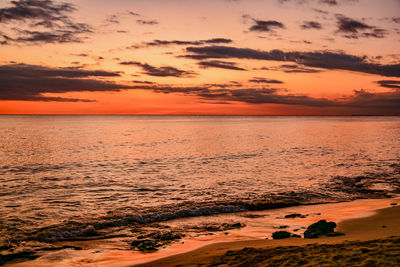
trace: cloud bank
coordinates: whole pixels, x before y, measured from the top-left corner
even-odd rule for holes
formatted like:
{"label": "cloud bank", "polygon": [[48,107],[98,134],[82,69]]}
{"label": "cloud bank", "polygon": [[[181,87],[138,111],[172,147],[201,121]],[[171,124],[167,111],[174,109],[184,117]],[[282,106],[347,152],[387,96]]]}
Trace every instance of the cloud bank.
{"label": "cloud bank", "polygon": [[187,54],[180,57],[203,60],[219,58],[217,59],[228,58],[248,59],[272,61],[294,62],[300,65],[308,67],[335,70],[345,70],[391,77],[400,77],[400,64],[390,64],[388,65],[368,62],[366,57],[350,55],[343,52],[322,51],[308,52],[293,51],[289,52],[278,50],[265,51],[248,48],[240,48],[228,46],[205,46],[201,47],[190,47],[186,48]]}
{"label": "cloud bank", "polygon": [[10,2],[11,6],[0,9],[0,23],[1,27],[0,38],[0,44],[4,45],[19,44],[64,43],[82,42],[86,38],[88,34],[93,32],[92,28],[89,24],[75,22],[70,15],[70,14],[77,10],[75,6],[69,3],[57,3],[51,0],[19,0]]}

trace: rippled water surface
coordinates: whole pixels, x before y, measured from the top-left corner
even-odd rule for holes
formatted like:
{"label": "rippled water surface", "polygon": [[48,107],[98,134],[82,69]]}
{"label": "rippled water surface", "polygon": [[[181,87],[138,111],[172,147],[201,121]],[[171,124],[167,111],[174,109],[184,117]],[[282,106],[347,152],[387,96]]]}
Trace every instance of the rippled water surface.
{"label": "rippled water surface", "polygon": [[[389,192],[397,190],[400,158],[400,117],[244,117],[182,116],[0,116],[0,225],[5,232],[13,228],[31,229],[73,220],[95,220],[110,213],[145,215],[151,211],[172,213],[186,210],[178,216],[200,215],[189,212],[202,205],[212,210],[212,203],[219,205],[218,212],[226,212],[220,205],[237,201],[258,201],[290,195],[319,201],[352,197],[358,192],[353,188],[345,188],[351,183],[356,183],[374,190]],[[372,183],[367,179],[356,177],[380,178]]]}

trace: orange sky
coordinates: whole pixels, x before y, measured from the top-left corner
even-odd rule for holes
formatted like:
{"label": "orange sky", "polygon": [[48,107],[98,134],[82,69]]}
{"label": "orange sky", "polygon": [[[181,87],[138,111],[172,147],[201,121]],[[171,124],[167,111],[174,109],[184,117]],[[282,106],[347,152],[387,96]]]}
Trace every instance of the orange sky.
{"label": "orange sky", "polygon": [[30,1],[20,0],[15,2],[0,0],[0,114],[183,114],[330,115],[371,114],[400,115],[400,0],[379,1],[367,0],[206,0],[202,1],[186,0],[107,1],[103,0]]}

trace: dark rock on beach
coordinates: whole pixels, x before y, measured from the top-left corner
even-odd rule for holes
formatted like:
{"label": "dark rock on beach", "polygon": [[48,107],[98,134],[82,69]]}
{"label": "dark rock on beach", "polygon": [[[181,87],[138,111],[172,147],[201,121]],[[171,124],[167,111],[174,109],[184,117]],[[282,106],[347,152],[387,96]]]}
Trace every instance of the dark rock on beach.
{"label": "dark rock on beach", "polygon": [[172,241],[181,239],[184,235],[178,233],[170,232],[161,232],[157,231],[146,235],[141,235],[137,237],[137,239],[131,242],[131,247],[143,252],[151,252],[155,251],[159,248],[172,242]]}
{"label": "dark rock on beach", "polygon": [[307,215],[303,215],[298,213],[295,213],[291,214],[285,215],[285,218],[305,218],[306,216]]}
{"label": "dark rock on beach", "polygon": [[241,228],[246,226],[245,224],[238,222],[236,223],[232,223],[214,224],[207,224],[207,225],[192,227],[195,229],[197,229],[203,231],[217,232],[218,231],[224,231]]}
{"label": "dark rock on beach", "polygon": [[316,223],[310,225],[304,233],[304,238],[317,238],[323,235],[326,236],[334,236],[343,235],[343,233],[335,232],[334,233],[334,228],[336,228],[336,223],[334,222],[328,222],[325,220],[321,220]]}
{"label": "dark rock on beach", "polygon": [[292,234],[286,231],[277,231],[273,233],[272,236],[273,239],[282,239],[289,238],[291,235]]}
{"label": "dark rock on beach", "polygon": [[273,239],[283,239],[293,237],[302,237],[296,234],[291,234],[290,232],[284,231],[277,231],[273,233],[272,236]]}
{"label": "dark rock on beach", "polygon": [[144,252],[152,252],[158,250],[158,249],[161,245],[161,244],[153,240],[149,239],[138,239],[140,240],[135,240],[131,242],[131,246],[132,248],[136,248],[141,251]]}

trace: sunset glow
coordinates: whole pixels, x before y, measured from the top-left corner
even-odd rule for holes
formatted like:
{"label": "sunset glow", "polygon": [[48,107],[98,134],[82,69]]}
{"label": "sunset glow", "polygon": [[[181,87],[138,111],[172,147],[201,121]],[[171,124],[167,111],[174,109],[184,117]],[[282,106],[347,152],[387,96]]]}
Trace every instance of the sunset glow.
{"label": "sunset glow", "polygon": [[0,114],[164,114],[271,115],[400,115],[400,1],[348,0],[327,1],[323,0],[212,0],[199,1],[189,0],[160,0],[134,1],[122,0],[14,1],[2,0],[0,4]]}

